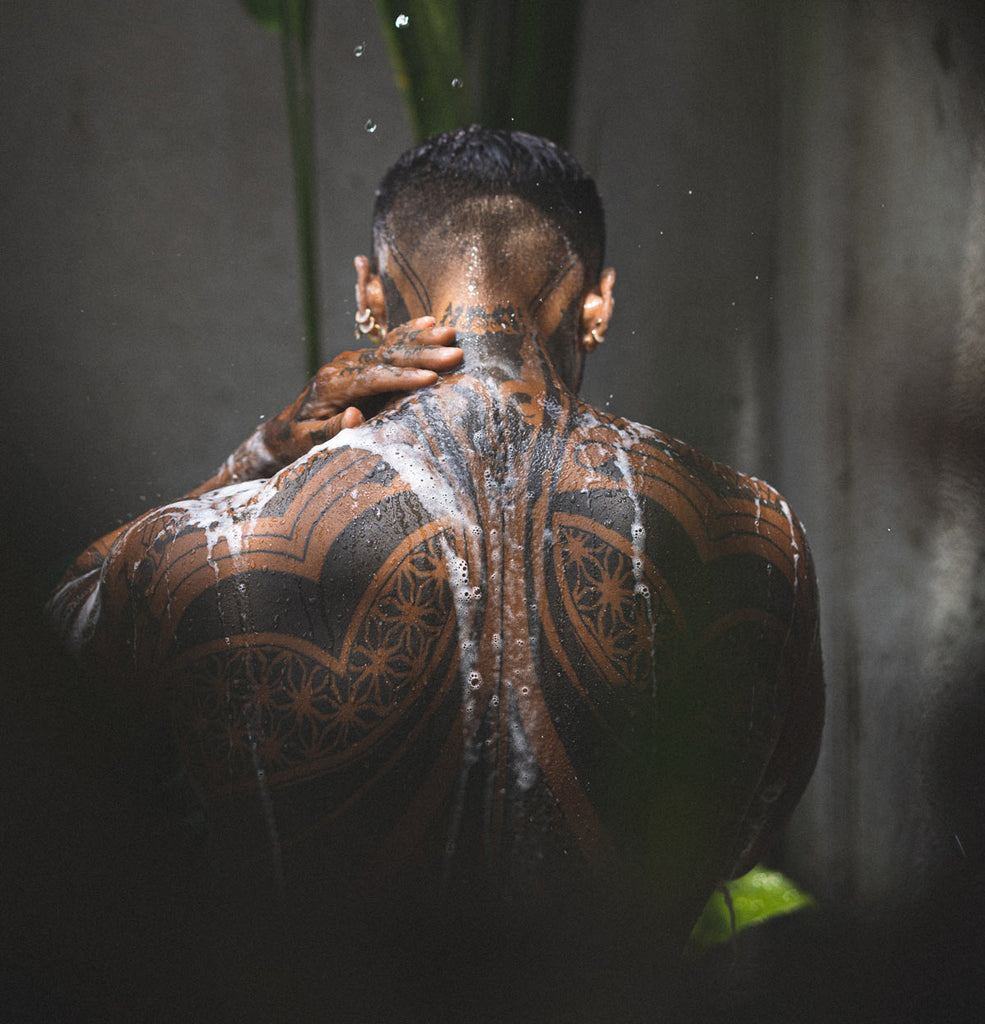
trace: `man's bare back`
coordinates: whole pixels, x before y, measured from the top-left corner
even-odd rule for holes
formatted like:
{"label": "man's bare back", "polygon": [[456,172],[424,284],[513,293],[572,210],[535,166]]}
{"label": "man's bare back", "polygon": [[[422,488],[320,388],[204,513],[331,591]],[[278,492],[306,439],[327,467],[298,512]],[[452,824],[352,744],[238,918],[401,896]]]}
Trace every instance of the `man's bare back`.
{"label": "man's bare back", "polygon": [[[220,821],[219,846],[290,877],[292,862],[327,857],[339,883],[376,893],[407,873],[437,883],[481,875],[516,892],[536,889],[564,875],[631,871],[674,887],[712,884],[747,862],[761,830],[784,805],[777,783],[797,785],[801,771],[771,778],[769,761],[789,769],[790,702],[819,669],[810,564],[801,530],[783,501],[767,486],[717,466],[658,432],[598,412],[548,377],[536,382],[458,374],[320,447],[272,477],[167,506],[138,519],[123,535],[101,576],[100,616],[83,631],[132,611],[133,645],[114,674],[171,718],[183,762]],[[725,851],[707,824],[736,841]],[[795,703],[795,719],[817,711]]]}
{"label": "man's bare back", "polygon": [[[799,797],[816,759],[823,700],[813,568],[800,525],[776,491],[711,461],[657,431],[599,412],[575,397],[582,356],[601,340],[611,312],[612,271],[595,287],[550,220],[530,236],[531,207],[507,197],[490,224],[515,219],[505,270],[481,234],[465,250],[464,276],[444,271],[447,236],[381,234],[379,279],[358,261],[360,304],[375,316],[442,313],[426,344],[446,346],[453,335],[463,351],[450,362],[427,356],[446,376],[360,425],[346,411],[343,430],[270,476],[208,491],[148,513],[84,555],[50,606],[63,635],[141,721],[167,723],[183,769],[206,809],[217,859],[284,889],[315,886],[342,903],[362,905],[415,893],[424,903],[462,895],[522,901],[611,888],[641,894],[678,948],[714,885],[753,866]],[[307,392],[290,409],[329,415]]]}

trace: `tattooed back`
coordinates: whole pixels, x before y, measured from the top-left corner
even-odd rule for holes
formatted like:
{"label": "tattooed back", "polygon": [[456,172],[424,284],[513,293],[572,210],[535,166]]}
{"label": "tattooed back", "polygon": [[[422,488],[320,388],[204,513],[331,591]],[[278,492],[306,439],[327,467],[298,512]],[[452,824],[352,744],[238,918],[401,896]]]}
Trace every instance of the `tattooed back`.
{"label": "tattooed back", "polygon": [[821,705],[813,573],[801,528],[780,496],[656,432],[593,410],[561,387],[532,394],[523,382],[458,376],[410,398],[358,429],[346,431],[269,480],[223,489],[149,513],[130,526],[101,575],[99,616],[79,627],[98,646],[100,623],[129,618],[132,641],[112,674],[170,720],[186,772],[208,804],[217,856],[252,865],[284,886],[315,873],[340,892],[362,900],[411,885],[420,893],[478,891],[521,898],[577,886],[641,885],[660,900],[681,892],[701,901],[715,883],[750,862],[795,801],[813,766]]}

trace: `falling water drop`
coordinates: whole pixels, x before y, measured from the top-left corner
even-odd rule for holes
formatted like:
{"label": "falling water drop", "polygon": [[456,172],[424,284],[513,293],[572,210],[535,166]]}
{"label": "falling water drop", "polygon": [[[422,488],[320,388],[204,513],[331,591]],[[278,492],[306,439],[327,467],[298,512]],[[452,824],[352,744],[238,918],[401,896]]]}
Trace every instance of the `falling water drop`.
{"label": "falling water drop", "polygon": [[365,131],[371,134],[377,130],[377,126],[376,122],[372,119],[367,119],[364,125]]}
{"label": "falling water drop", "polygon": [[451,80],[451,84],[452,88],[459,89],[463,87],[463,79],[456,77]]}
{"label": "falling water drop", "polygon": [[409,16],[405,14],[399,14],[396,18],[394,23],[396,28],[402,28],[406,27],[409,23]]}
{"label": "falling water drop", "polygon": [[360,42],[354,47],[353,52],[353,56],[357,58],[361,57],[365,51],[365,42]]}

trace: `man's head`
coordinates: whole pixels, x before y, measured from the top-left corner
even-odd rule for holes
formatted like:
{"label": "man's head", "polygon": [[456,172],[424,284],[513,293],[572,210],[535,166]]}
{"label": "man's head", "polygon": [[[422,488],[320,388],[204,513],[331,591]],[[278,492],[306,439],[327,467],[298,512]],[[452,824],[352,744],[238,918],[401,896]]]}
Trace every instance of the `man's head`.
{"label": "man's head", "polygon": [[[573,345],[580,336],[583,348],[589,350],[603,337],[611,309],[611,271],[603,276],[607,283],[601,288],[600,273],[604,251],[604,215],[594,182],[569,155],[547,140],[521,132],[496,131],[474,126],[438,135],[404,154],[388,171],[377,191],[373,222],[373,262],[361,275],[378,274],[386,318],[391,326],[414,315],[442,315],[444,298],[453,293],[463,303],[470,295],[507,296],[533,318],[558,320],[549,331],[561,330]],[[372,294],[360,298],[360,304],[372,306]],[[551,312],[550,301],[565,308]]]}
{"label": "man's head", "polygon": [[[505,243],[516,230],[559,232],[583,262],[588,278],[598,278],[604,254],[605,232],[602,206],[594,182],[571,157],[550,141],[527,133],[492,130],[475,125],[438,135],[404,154],[388,171],[377,190],[373,222],[374,257],[389,237],[403,237],[420,229],[421,222],[461,210],[455,226],[463,230],[482,230],[489,238]],[[510,196],[524,200],[544,217],[540,224],[522,223],[520,211],[511,217],[508,207],[496,202]],[[488,213],[502,209],[502,217],[493,220]]]}

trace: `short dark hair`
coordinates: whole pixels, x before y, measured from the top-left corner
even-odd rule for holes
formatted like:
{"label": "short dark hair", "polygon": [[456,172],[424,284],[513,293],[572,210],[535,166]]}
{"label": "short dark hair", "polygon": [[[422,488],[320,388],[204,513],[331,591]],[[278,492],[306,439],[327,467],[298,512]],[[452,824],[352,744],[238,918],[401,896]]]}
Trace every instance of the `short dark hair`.
{"label": "short dark hair", "polygon": [[385,224],[397,198],[410,190],[418,206],[418,215],[441,211],[456,201],[492,195],[515,195],[538,209],[561,231],[584,264],[588,281],[596,279],[601,271],[605,241],[604,211],[594,182],[571,156],[547,139],[517,131],[494,130],[475,125],[437,135],[403,154],[385,175],[376,193],[373,221],[374,254],[385,233]]}

